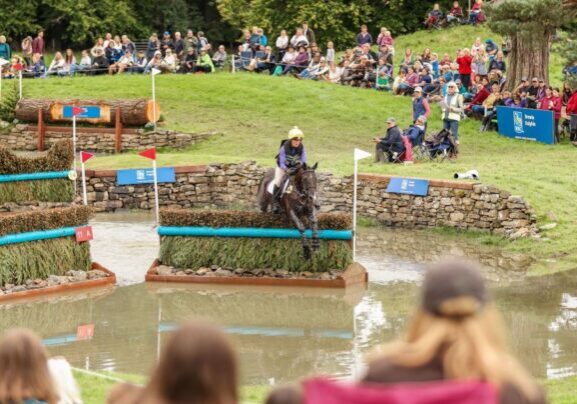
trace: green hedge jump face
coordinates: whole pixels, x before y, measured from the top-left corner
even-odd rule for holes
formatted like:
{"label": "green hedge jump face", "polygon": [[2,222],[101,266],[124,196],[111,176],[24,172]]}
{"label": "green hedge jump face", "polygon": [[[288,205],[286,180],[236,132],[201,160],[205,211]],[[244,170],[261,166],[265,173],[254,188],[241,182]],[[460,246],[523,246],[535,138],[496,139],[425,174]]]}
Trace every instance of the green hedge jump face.
{"label": "green hedge jump face", "polygon": [[75,227],[87,224],[91,216],[93,211],[91,207],[78,205],[65,208],[60,208],[8,214],[0,215],[0,236],[11,234],[15,234],[43,230],[48,230],[57,229],[65,227]]}
{"label": "green hedge jump face", "polygon": [[41,172],[64,171],[71,169],[74,157],[72,149],[72,140],[63,140],[54,144],[45,156],[35,157],[18,156],[3,146],[0,146],[0,175],[11,174],[20,174]]}

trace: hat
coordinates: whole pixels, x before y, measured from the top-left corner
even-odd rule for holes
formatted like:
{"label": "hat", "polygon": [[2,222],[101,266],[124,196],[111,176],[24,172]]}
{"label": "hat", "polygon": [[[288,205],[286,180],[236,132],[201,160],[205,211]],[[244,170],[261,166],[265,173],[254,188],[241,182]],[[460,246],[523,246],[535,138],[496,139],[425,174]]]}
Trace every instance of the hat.
{"label": "hat", "polygon": [[418,86],[414,89],[414,92],[421,92],[422,94],[423,90],[422,87]]}
{"label": "hat", "polygon": [[165,31],[163,35],[166,36],[170,36],[170,32],[166,31]]}
{"label": "hat", "polygon": [[294,126],[288,133],[288,139],[300,138],[304,138],[304,135],[302,131],[296,126]]}
{"label": "hat", "polygon": [[396,123],[396,119],[394,117],[390,117],[385,121],[388,123]]}
{"label": "hat", "polygon": [[422,309],[434,315],[444,317],[463,317],[475,314],[486,304],[489,298],[485,283],[479,267],[471,262],[453,258],[444,260],[430,266],[426,272],[423,285],[422,302]]}

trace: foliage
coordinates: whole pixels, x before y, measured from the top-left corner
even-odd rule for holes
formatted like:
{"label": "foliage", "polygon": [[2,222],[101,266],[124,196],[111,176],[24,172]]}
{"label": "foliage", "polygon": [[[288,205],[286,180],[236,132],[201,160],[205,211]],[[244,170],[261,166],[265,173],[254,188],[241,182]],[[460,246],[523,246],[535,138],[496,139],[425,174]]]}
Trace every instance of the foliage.
{"label": "foliage", "polygon": [[159,259],[162,264],[180,268],[196,269],[213,265],[231,268],[257,269],[261,268],[284,269],[291,272],[308,271],[312,272],[334,270],[344,270],[352,261],[350,246],[347,241],[320,240],[320,251],[313,253],[313,259],[308,261],[303,258],[302,246],[300,239],[233,238],[211,237],[180,237],[166,236],[161,238],[160,255]]}
{"label": "foliage", "polygon": [[81,226],[87,224],[93,212],[91,207],[80,205],[76,205],[70,207],[14,213],[0,215],[0,236],[11,234],[15,234],[40,230],[46,230],[57,229],[65,227],[72,227]]}
{"label": "foliage", "polygon": [[21,285],[28,279],[46,279],[50,275],[62,275],[71,270],[82,270],[87,271],[91,268],[90,250],[89,243],[77,243],[74,237],[52,239],[0,246],[0,285],[10,284]]}
{"label": "foliage", "polygon": [[4,182],[0,183],[0,204],[11,203],[17,203],[34,201],[45,202],[72,202],[74,197],[74,183],[68,179],[53,179],[49,180],[18,181],[14,182]]}
{"label": "foliage", "polygon": [[[265,214],[258,212],[213,210],[197,210],[167,209],[160,212],[160,221],[162,226],[192,226],[220,228],[223,227],[245,227],[268,228],[291,228],[295,226],[282,215],[278,215],[270,213]],[[318,223],[319,229],[328,229],[339,230],[351,228],[351,215],[342,213],[318,214]]]}
{"label": "foliage", "polygon": [[71,140],[63,140],[55,143],[46,154],[38,157],[18,156],[9,150],[6,146],[0,145],[0,174],[16,174],[59,171],[65,171],[70,169],[74,159]]}
{"label": "foliage", "polygon": [[8,122],[12,122],[14,118],[14,111],[19,98],[18,84],[18,80],[13,80],[3,85],[2,92],[2,96],[0,102],[0,119]]}

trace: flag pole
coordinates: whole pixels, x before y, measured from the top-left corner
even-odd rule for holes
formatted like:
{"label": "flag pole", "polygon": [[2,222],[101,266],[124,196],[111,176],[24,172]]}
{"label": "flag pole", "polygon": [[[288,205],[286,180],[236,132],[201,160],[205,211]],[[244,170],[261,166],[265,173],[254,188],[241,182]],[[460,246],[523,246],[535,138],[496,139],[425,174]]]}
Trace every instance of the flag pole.
{"label": "flag pole", "polygon": [[19,100],[21,100],[23,95],[23,91],[22,78],[23,78],[22,73],[22,68],[19,72]]}
{"label": "flag pole", "polygon": [[154,159],[153,162],[153,180],[154,184],[155,204],[155,210],[156,224],[158,227],[159,223],[159,202],[158,189],[157,172],[157,168],[156,159]]}
{"label": "flag pole", "polygon": [[85,166],[84,160],[81,155],[80,161],[81,159],[81,172],[82,180],[83,200],[83,204],[86,205],[87,205],[87,189],[86,185]]}
{"label": "flag pole", "polygon": [[152,88],[153,108],[153,124],[154,132],[156,132],[157,126],[157,122],[156,124],[157,119],[156,114],[156,100],[155,81],[155,75],[156,75],[154,71],[151,72],[152,80]]}
{"label": "flag pole", "polygon": [[357,212],[357,186],[358,178],[357,180],[358,172],[358,161],[355,155],[354,161],[354,165],[353,188],[353,262],[356,262],[356,242]]}
{"label": "flag pole", "polygon": [[[74,158],[73,163],[73,171],[76,172],[76,163],[77,165],[76,152],[77,147],[76,141],[77,143],[76,134],[76,115],[77,114],[73,113],[72,121],[73,127],[73,154]],[[75,179],[74,184],[74,195],[76,198],[77,185]]]}

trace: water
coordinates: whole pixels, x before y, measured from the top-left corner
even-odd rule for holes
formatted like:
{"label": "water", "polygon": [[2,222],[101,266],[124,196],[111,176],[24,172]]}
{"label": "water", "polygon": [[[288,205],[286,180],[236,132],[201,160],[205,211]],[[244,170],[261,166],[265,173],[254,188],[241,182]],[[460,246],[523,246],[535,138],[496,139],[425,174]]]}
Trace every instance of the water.
{"label": "water", "polygon": [[[568,272],[543,278],[525,278],[523,268],[530,262],[529,258],[427,233],[378,229],[363,229],[360,234],[358,258],[369,270],[371,281],[367,289],[363,287],[343,290],[150,284],[143,283],[144,274],[156,256],[159,241],[152,228],[152,215],[132,214],[99,215],[92,223],[96,239],[91,244],[94,259],[117,273],[120,286],[20,303],[8,303],[0,306],[0,331],[16,326],[28,327],[40,334],[52,355],[64,355],[76,366],[90,369],[146,374],[157,359],[158,350],[175,324],[189,318],[207,319],[221,325],[231,336],[239,354],[243,383],[254,384],[289,381],[315,373],[349,377],[362,373],[364,355],[373,347],[398,336],[415,305],[425,263],[447,253],[469,256],[481,261],[491,282],[492,293],[510,328],[512,349],[534,376],[551,378],[577,374],[577,274]],[[94,324],[94,337],[90,340],[77,340],[76,335],[78,326]]]}

